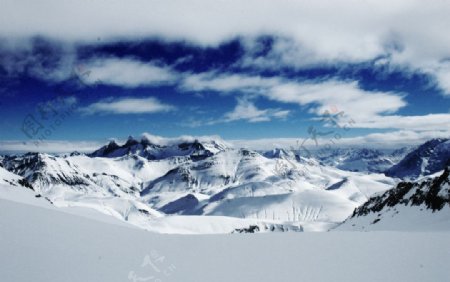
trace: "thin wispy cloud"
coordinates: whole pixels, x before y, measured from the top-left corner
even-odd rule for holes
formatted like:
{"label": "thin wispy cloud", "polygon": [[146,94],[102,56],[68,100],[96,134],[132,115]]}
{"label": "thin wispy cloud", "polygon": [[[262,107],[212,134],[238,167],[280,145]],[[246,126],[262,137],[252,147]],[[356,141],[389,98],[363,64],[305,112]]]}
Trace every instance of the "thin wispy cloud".
{"label": "thin wispy cloud", "polygon": [[[331,143],[329,138],[317,138],[317,147],[314,142],[305,142],[304,146],[310,150],[328,148],[330,145],[334,148],[340,148],[344,147],[357,148],[361,147],[370,148],[379,148],[386,149],[399,148],[404,146],[417,145],[425,142],[433,138],[448,138],[450,135],[450,130],[430,131],[422,131],[400,130],[381,133],[372,133],[354,137],[345,137],[341,138],[335,143]],[[229,140],[235,147],[240,148],[244,147],[256,150],[272,150],[273,148],[298,149],[302,141],[308,138],[261,138],[259,139],[241,139]]]}
{"label": "thin wispy cloud", "polygon": [[227,92],[242,92],[261,96],[279,102],[297,104],[301,106],[310,105],[315,105],[312,110],[315,114],[319,115],[329,108],[331,104],[361,122],[377,118],[384,114],[394,113],[406,105],[401,93],[375,91],[367,91],[360,88],[357,82],[353,81],[341,81],[333,79],[322,81],[310,81],[298,82],[280,78],[266,78],[258,76],[252,76],[233,74],[229,75],[225,74],[214,74],[209,73],[195,75],[186,78],[182,86],[184,90],[199,91],[216,91],[220,93]]}
{"label": "thin wispy cloud", "polygon": [[396,115],[382,116],[366,121],[355,123],[353,127],[362,128],[390,129],[403,129],[423,131],[430,131],[448,129],[450,122],[450,113],[444,113],[442,114],[431,114],[419,116],[402,116]]}
{"label": "thin wispy cloud", "polygon": [[155,98],[151,97],[147,98],[135,98],[129,97],[127,98],[117,98],[119,99],[111,98],[105,99],[80,109],[81,113],[89,115],[96,114],[147,114],[165,112],[171,111],[175,109],[175,107],[170,105],[165,104],[161,102]]}
{"label": "thin wispy cloud", "polygon": [[238,102],[234,110],[225,114],[223,120],[224,122],[228,122],[240,120],[246,120],[250,122],[262,122],[269,121],[273,119],[284,119],[288,116],[289,112],[288,110],[272,109],[260,109],[255,106],[252,102],[245,99],[238,99]]}
{"label": "thin wispy cloud", "polygon": [[52,153],[70,153],[75,152],[86,153],[90,153],[103,146],[106,141],[77,141],[55,140],[44,140],[39,142],[31,141],[0,141],[0,153],[25,153],[29,152]]}
{"label": "thin wispy cloud", "polygon": [[99,59],[83,64],[83,68],[87,70],[88,74],[83,77],[85,82],[89,84],[99,83],[124,87],[129,87],[152,86],[164,84],[169,84],[174,82],[177,75],[170,68],[149,63],[145,63],[131,59],[125,59],[110,58],[106,59]]}

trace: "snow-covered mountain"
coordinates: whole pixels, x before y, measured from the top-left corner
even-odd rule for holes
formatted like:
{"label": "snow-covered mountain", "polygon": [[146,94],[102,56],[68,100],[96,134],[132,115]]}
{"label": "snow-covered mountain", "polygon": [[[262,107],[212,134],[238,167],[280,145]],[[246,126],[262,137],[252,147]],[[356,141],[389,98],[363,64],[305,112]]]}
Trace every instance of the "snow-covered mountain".
{"label": "snow-covered mountain", "polygon": [[336,229],[341,230],[420,230],[441,229],[450,230],[450,168],[446,168],[444,171],[432,177],[426,177],[416,182],[401,182],[396,187],[381,194],[373,197],[363,205],[355,210],[352,216]]}
{"label": "snow-covered mountain", "polygon": [[398,163],[386,171],[387,176],[405,179],[416,179],[422,176],[433,174],[444,169],[446,166],[450,157],[450,139],[433,139],[426,142],[408,154]]}
{"label": "snow-covered mountain", "polygon": [[57,206],[62,207],[68,206],[93,208],[101,212],[112,215],[118,218],[137,223],[148,218],[154,218],[162,215],[158,212],[152,209],[138,200],[139,190],[144,180],[152,176],[151,169],[145,159],[135,156],[127,156],[115,159],[92,158],[82,155],[59,157],[46,154],[34,153],[30,153],[20,156],[14,156],[4,157],[3,166],[11,172],[24,178],[31,186],[38,196],[43,196]]}
{"label": "snow-covered mountain", "polygon": [[[242,224],[250,220],[258,229],[288,227],[292,230],[300,226],[306,230],[326,230],[344,220],[358,206],[363,203],[374,193],[387,190],[395,184],[393,180],[381,174],[361,174],[321,165],[313,159],[306,159],[285,151],[275,150],[269,155],[246,149],[234,149],[219,140],[207,139],[157,140],[145,137],[139,141],[131,138],[123,145],[111,143],[89,155],[73,154],[65,156],[31,153],[20,156],[7,156],[2,161],[4,168],[28,181],[37,194],[45,197],[57,206],[89,207],[149,230],[155,230],[154,226],[166,226],[166,215],[208,216],[212,218],[231,217],[235,229],[246,230]],[[190,217],[196,222],[208,222],[205,217]],[[172,220],[172,224],[178,224],[177,220]],[[238,219],[243,221],[236,225]]]}

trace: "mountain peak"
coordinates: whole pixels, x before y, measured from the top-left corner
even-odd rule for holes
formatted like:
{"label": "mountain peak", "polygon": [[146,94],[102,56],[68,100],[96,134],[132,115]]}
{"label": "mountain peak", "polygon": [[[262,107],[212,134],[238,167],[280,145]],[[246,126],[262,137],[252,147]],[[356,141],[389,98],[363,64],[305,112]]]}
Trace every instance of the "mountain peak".
{"label": "mountain peak", "polygon": [[89,155],[89,156],[94,157],[102,157],[107,156],[114,152],[116,150],[120,148],[120,147],[116,142],[115,140],[110,140],[108,144],[104,146],[90,154]]}
{"label": "mountain peak", "polygon": [[125,147],[129,147],[139,144],[139,141],[133,138],[134,137],[130,135],[127,140],[125,144],[124,145]]}

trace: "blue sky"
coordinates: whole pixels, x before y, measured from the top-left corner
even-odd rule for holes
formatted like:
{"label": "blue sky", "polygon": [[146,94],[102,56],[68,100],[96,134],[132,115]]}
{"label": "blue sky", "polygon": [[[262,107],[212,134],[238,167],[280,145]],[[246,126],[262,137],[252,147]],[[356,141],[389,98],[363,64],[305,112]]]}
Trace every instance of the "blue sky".
{"label": "blue sky", "polygon": [[[0,141],[4,146],[43,139],[47,142],[65,142],[72,144],[83,141],[102,142],[111,138],[122,139],[129,135],[138,136],[145,132],[166,137],[185,135],[218,135],[227,140],[248,140],[257,144],[311,137],[308,128],[312,126],[319,132],[332,131],[341,135],[341,144],[382,143],[401,144],[420,142],[429,138],[450,136],[450,52],[447,48],[450,38],[444,26],[450,26],[448,5],[425,5],[418,1],[404,1],[383,5],[374,1],[364,3],[319,1],[313,4],[302,1],[260,1],[236,2],[174,1],[164,4],[158,1],[137,1],[133,3],[89,1],[89,5],[63,3],[46,0],[37,5],[26,1],[6,1],[0,15],[4,23],[0,29]],[[320,120],[327,113],[340,114],[335,125]],[[351,130],[341,130],[351,120]]]}

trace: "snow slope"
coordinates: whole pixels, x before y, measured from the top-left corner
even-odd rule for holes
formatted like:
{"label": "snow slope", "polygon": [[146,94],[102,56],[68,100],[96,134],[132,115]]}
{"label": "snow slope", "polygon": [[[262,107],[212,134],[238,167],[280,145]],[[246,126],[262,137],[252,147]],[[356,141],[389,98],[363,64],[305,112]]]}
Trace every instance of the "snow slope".
{"label": "snow slope", "polygon": [[449,232],[339,232],[317,233],[278,233],[251,235],[161,235],[97,221],[55,210],[0,199],[0,275],[2,281],[70,282],[75,281],[103,282],[146,281],[220,282],[239,281],[257,282],[274,281],[421,281],[447,281],[449,276],[450,247]]}

